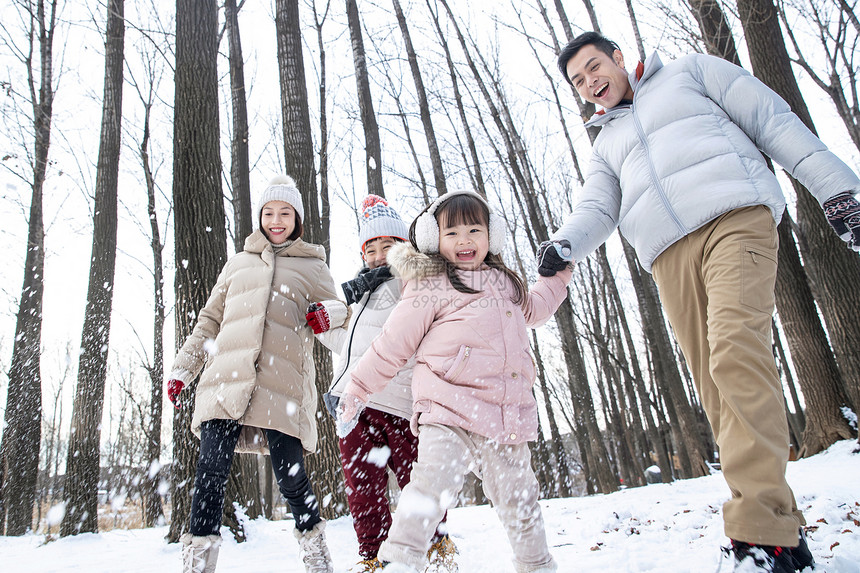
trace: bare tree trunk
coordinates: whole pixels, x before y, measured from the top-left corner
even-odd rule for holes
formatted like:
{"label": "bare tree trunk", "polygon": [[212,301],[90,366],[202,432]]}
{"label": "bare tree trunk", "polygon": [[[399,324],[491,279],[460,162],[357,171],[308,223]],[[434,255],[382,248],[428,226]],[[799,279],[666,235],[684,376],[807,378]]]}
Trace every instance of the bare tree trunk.
{"label": "bare tree trunk", "polygon": [[250,196],[249,151],[249,134],[243,60],[238,21],[238,12],[235,0],[225,0],[224,6],[229,48],[229,68],[233,117],[231,147],[231,170],[232,200],[234,215],[234,247],[236,252],[242,252],[246,237],[253,232],[252,209]]}
{"label": "bare tree trunk", "polygon": [[110,0],[107,9],[105,41],[106,51],[103,108],[94,205],[94,224],[89,282],[81,345],[77,385],[73,406],[64,489],[65,512],[60,531],[62,536],[98,531],[98,488],[101,432],[115,269],[117,226],[117,194],[121,133],[124,52],[124,0]]}
{"label": "bare tree trunk", "polygon": [[778,274],[775,291],[781,321],[787,334],[788,345],[806,406],[806,424],[798,452],[798,456],[811,455],[827,447],[837,440],[851,438],[851,431],[839,408],[847,403],[847,397],[842,389],[840,372],[829,345],[804,271],[794,241],[790,216],[786,211],[778,228],[780,243],[778,254]]}
{"label": "bare tree trunk", "polygon": [[[570,460],[563,443],[553,407],[549,390],[549,383],[536,331],[531,330],[532,346],[536,365],[537,377],[545,402],[551,438],[552,459],[554,460],[553,485],[551,489],[553,494],[562,497],[569,497],[572,493],[572,472]],[[525,267],[517,244],[515,239],[514,244],[514,253],[521,276],[526,276]],[[550,457],[545,444],[541,444],[539,449],[549,463]],[[542,440],[543,433],[539,429],[539,439]],[[507,226],[512,226],[505,216]]]}
{"label": "bare tree trunk", "polygon": [[[225,0],[225,16],[229,50],[229,66],[233,117],[231,147],[231,178],[233,211],[235,232],[233,245],[237,253],[243,251],[245,238],[253,232],[252,210],[250,195],[249,152],[249,136],[243,60],[238,21],[238,11],[235,0]],[[261,494],[255,454],[240,453],[235,456],[225,494],[224,523],[231,531],[238,543],[246,540],[243,524],[239,521],[234,504],[239,504],[248,519],[255,519],[261,515]]]}
{"label": "bare tree trunk", "polygon": [[29,6],[29,54],[38,49],[38,68],[40,72],[37,85],[35,75],[36,65],[29,59],[23,61],[27,70],[34,133],[32,187],[23,282],[18,308],[12,358],[9,373],[3,439],[0,449],[0,531],[8,535],[23,535],[31,528],[38,471],[42,419],[41,406],[42,396],[40,367],[44,272],[43,188],[48,164],[54,92],[53,85],[53,45],[57,6],[56,0],[49,2],[47,15],[44,0],[38,0],[35,14]]}
{"label": "bare tree trunk", "polygon": [[[572,86],[570,86],[571,92],[579,108],[581,117],[584,122],[588,121],[596,111],[596,107],[593,103],[583,100]],[[554,0],[556,11],[566,35],[567,42],[569,42],[574,39],[571,27],[565,11],[560,0]],[[596,19],[593,8],[589,0],[583,0],[592,22],[594,31],[600,32],[599,26]],[[586,130],[592,144],[600,130],[596,127],[591,127]],[[552,28],[546,19],[550,34],[554,37]],[[554,38],[554,44],[557,44]]]}
{"label": "bare tree trunk", "polygon": [[[860,338],[860,324],[856,319],[856,309],[860,307],[860,295],[856,288],[860,272],[860,259],[842,243],[829,226],[816,199],[798,183],[792,180],[796,192],[800,245],[817,300],[825,321],[846,390],[856,408],[860,400],[860,355],[856,352],[857,342]],[[788,102],[792,109],[814,133],[814,126],[791,69],[773,0],[738,0],[738,8],[755,74]],[[825,437],[829,432],[819,432],[817,441],[811,437],[816,434],[815,425],[820,420],[834,420],[840,413],[812,412],[808,404],[807,411],[808,421],[802,451],[809,456],[833,443]],[[839,389],[816,389],[819,393],[831,395]],[[832,380],[815,380],[816,385],[832,383]]]}
{"label": "bare tree trunk", "polygon": [[418,59],[413,46],[406,20],[398,0],[392,0],[400,29],[403,36],[410,68],[416,88],[416,94],[418,98],[419,112],[427,141],[429,153],[438,195],[443,195],[447,190],[444,171],[435,135],[426,93],[418,64]]}
{"label": "bare tree trunk", "polygon": [[[176,338],[177,350],[193,330],[199,311],[203,308],[227,258],[225,220],[220,174],[217,55],[217,6],[213,3],[177,0],[176,17],[176,57],[174,119],[173,193],[175,240]],[[199,442],[189,429],[194,408],[175,409],[173,424],[173,511],[168,539],[175,543],[182,532],[187,531],[195,469],[199,454]],[[197,380],[186,391],[195,392]]]}
{"label": "bare tree trunk", "polygon": [[669,418],[677,443],[684,446],[679,452],[683,477],[697,477],[708,475],[709,471],[706,461],[708,457],[704,450],[697,421],[683,386],[660,304],[656,286],[649,274],[639,271],[639,266],[631,246],[622,238],[625,253],[642,315],[642,323],[655,365],[655,382],[666,402]]}
{"label": "bare tree trunk", "polygon": [[[645,389],[642,372],[636,352],[625,311],[618,291],[616,282],[613,280],[606,283],[611,290],[611,295],[618,312],[619,323],[623,331],[625,342],[629,351],[629,361],[633,371],[631,376],[626,370],[622,372],[629,386],[628,391],[632,405],[631,412],[638,426],[642,426],[642,419],[644,419],[644,430],[653,449],[663,482],[668,483],[672,481],[673,472],[670,460],[660,438],[658,429],[653,419],[649,398]],[[604,244],[598,251],[598,261],[602,269],[604,276],[611,276],[611,271]],[[622,357],[626,354],[623,345],[619,342],[618,346],[619,352]],[[638,397],[638,407],[636,407],[635,397]],[[649,450],[645,449],[644,453],[649,454]],[[648,461],[650,466],[651,460],[649,455]]]}
{"label": "bare tree trunk", "polygon": [[320,145],[319,154],[320,162],[319,166],[321,215],[320,217],[321,235],[327,239],[330,235],[330,209],[328,175],[328,146],[329,140],[327,119],[327,100],[326,57],[325,44],[322,33],[322,29],[328,14],[331,0],[326,0],[326,7],[322,17],[317,13],[315,3],[312,3],[313,7],[315,27],[317,35],[320,65],[319,90],[320,106]]}
{"label": "bare tree trunk", "polygon": [[792,374],[776,322],[774,320],[772,329],[773,335],[774,345],[778,359],[777,363],[782,372],[785,381],[785,385],[788,387],[795,413],[793,414],[787,411],[788,418],[795,424],[795,431],[799,440],[794,445],[799,445],[803,430],[805,426],[805,415],[799,399],[794,378]]}
{"label": "bare tree trunk", "polygon": [[164,515],[160,495],[158,491],[161,443],[161,431],[163,416],[163,405],[164,355],[163,344],[165,313],[163,275],[163,249],[156,205],[156,187],[149,156],[150,124],[151,111],[154,93],[154,78],[149,76],[149,90],[146,96],[138,92],[144,106],[144,126],[139,152],[147,193],[147,211],[150,224],[150,246],[153,258],[153,291],[154,295],[153,354],[152,363],[145,366],[151,381],[149,423],[144,429],[146,444],[147,473],[141,483],[143,516],[144,527],[154,527]]}
{"label": "bare tree trunk", "polygon": [[626,4],[631,23],[634,33],[635,42],[638,50],[640,61],[644,62],[647,56],[641,36],[639,29],[637,18],[636,18],[633,5],[632,0],[626,0]]}
{"label": "bare tree trunk", "polygon": [[[318,205],[320,201],[316,185],[313,148],[299,24],[298,0],[276,0],[276,17],[286,169],[295,180],[301,192],[306,215],[305,230],[309,241],[325,245],[328,254],[329,237],[324,235]],[[331,353],[317,341],[314,347],[314,357],[318,395],[318,414],[319,442],[317,452],[307,457],[307,472],[321,502],[321,512],[324,518],[333,518],[344,514],[348,508],[345,492],[339,452],[333,421],[321,413],[326,410],[321,396],[328,390],[332,375]]]}
{"label": "bare tree trunk", "polygon": [[368,193],[375,194],[384,197],[384,192],[382,176],[381,147],[377,121],[375,116],[368,74],[359,13],[357,7],[356,0],[346,0],[346,10],[352,46],[359,107],[365,136],[365,144]]}
{"label": "bare tree trunk", "polygon": [[481,196],[486,196],[480,159],[465,111],[459,87],[459,81],[445,36],[442,32],[438,16],[431,5],[429,0],[425,1],[430,11],[440,44],[445,54],[455,100],[458,112],[466,139],[472,163],[470,170],[475,189]]}
{"label": "bare tree trunk", "polygon": [[688,0],[692,12],[698,23],[708,53],[722,58],[740,66],[740,62],[730,27],[718,0]]}

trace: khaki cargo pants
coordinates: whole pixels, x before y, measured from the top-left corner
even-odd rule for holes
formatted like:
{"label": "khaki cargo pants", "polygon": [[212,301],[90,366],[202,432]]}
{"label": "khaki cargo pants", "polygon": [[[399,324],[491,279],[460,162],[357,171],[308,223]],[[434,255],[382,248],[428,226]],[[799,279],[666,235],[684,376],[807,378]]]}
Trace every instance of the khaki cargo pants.
{"label": "khaki cargo pants", "polygon": [[652,269],[664,309],[687,361],[719,448],[721,468],[733,496],[723,507],[725,533],[729,538],[755,544],[794,547],[798,542],[798,529],[804,521],[785,478],[789,449],[789,436],[781,384],[772,351],[771,319],[775,308],[774,289],[777,265],[778,236],[772,215],[765,205],[732,210],[675,243],[655,260]]}

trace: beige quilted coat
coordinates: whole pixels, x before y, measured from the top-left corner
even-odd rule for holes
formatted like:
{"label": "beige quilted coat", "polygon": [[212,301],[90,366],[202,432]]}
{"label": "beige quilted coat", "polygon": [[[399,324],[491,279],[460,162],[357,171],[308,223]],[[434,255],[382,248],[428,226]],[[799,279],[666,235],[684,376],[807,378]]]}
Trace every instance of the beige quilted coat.
{"label": "beige quilted coat", "polygon": [[276,255],[266,238],[258,229],[246,239],[243,252],[235,255],[226,263],[192,333],[177,354],[173,367],[174,371],[187,371],[191,380],[203,369],[196,393],[192,430],[199,438],[201,422],[212,419],[231,419],[239,421],[244,427],[236,448],[237,452],[269,453],[264,428],[274,429],[300,439],[306,451],[315,451],[317,441],[317,392],[312,351],[315,336],[304,318],[309,302],[324,302],[328,305],[344,305],[336,297],[334,284],[325,260],[324,247],[297,240]]}

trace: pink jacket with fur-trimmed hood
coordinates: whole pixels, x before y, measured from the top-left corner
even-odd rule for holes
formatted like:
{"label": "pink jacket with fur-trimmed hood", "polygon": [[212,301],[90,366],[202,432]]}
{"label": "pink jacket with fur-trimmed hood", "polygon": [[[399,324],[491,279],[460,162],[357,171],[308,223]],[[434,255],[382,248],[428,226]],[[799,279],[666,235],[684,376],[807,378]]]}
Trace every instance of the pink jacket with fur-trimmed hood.
{"label": "pink jacket with fur-trimmed hood", "polygon": [[464,284],[480,292],[470,295],[456,291],[435,258],[419,253],[408,244],[398,244],[387,255],[388,264],[405,282],[401,299],[390,315],[382,331],[351,373],[351,380],[345,391],[364,399],[383,388],[412,356],[416,355],[412,384],[413,400],[412,431],[417,434],[419,424],[439,424],[459,427],[505,444],[514,444],[535,440],[537,436],[537,406],[532,391],[536,373],[530,349],[527,327],[536,327],[548,321],[565,297],[571,271],[565,270],[552,277],[539,279],[520,305],[511,300],[515,294],[514,285],[501,271],[485,267],[476,271],[457,271]]}

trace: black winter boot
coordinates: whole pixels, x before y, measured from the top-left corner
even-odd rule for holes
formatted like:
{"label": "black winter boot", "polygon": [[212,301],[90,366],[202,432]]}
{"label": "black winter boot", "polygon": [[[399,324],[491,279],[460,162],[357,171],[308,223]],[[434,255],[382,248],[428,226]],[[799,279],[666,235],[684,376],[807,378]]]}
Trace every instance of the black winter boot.
{"label": "black winter boot", "polygon": [[749,573],[793,573],[797,572],[791,549],[777,546],[771,546],[755,545],[740,541],[732,540],[731,547],[725,550],[734,556],[735,565],[734,570],[738,572]]}
{"label": "black winter boot", "polygon": [[806,542],[806,535],[802,527],[799,531],[799,542],[798,546],[790,549],[791,556],[793,560],[795,569],[798,571],[804,571],[808,567],[810,571],[815,569],[815,564],[813,556]]}

